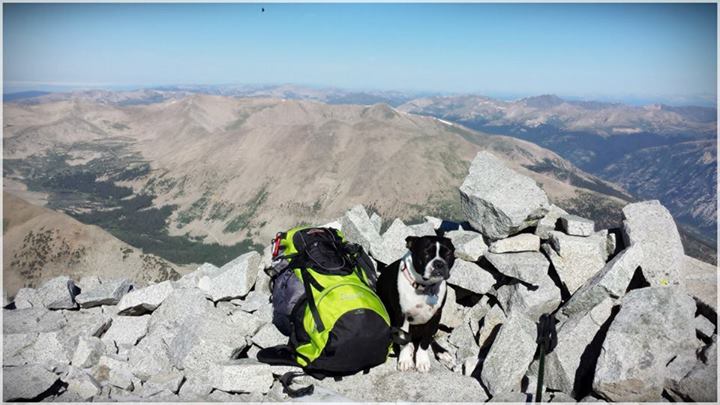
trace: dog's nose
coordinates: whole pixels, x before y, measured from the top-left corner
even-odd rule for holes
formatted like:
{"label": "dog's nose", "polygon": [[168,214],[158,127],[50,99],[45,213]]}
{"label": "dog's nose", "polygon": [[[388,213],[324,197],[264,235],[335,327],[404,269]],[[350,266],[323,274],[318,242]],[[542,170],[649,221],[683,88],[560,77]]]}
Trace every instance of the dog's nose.
{"label": "dog's nose", "polygon": [[446,266],[445,262],[439,260],[435,260],[432,264],[434,269],[442,269]]}

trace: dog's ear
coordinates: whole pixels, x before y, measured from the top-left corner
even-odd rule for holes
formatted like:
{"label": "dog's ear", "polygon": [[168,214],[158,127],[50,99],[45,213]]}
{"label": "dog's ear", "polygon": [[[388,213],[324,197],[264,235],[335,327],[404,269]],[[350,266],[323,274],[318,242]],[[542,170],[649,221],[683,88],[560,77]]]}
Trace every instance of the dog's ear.
{"label": "dog's ear", "polygon": [[409,236],[405,239],[406,241],[406,247],[410,250],[415,240],[420,239],[417,237],[413,236]]}

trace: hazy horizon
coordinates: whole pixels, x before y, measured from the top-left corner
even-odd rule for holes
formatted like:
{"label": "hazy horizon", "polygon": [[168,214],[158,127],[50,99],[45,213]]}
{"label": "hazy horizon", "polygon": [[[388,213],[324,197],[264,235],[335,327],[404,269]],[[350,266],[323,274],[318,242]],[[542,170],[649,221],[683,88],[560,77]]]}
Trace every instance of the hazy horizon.
{"label": "hazy horizon", "polygon": [[55,89],[152,87],[192,83],[205,84],[242,83],[252,85],[292,83],[305,86],[363,91],[395,91],[450,94],[480,94],[498,98],[517,98],[552,93],[564,98],[643,104],[659,102],[676,105],[716,105],[717,83],[717,5],[713,4],[369,4],[3,4],[4,18],[4,92]]}

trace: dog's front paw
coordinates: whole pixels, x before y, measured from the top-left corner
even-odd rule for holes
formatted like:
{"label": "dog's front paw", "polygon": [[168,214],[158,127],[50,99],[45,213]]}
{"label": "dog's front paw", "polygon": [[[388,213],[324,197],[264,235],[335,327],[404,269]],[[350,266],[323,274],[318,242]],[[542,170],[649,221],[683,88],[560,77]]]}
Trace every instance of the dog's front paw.
{"label": "dog's front paw", "polygon": [[407,371],[412,370],[415,366],[413,361],[413,357],[414,347],[412,343],[408,343],[401,351],[398,357],[398,371]]}
{"label": "dog's front paw", "polygon": [[441,352],[437,354],[437,359],[443,364],[450,367],[454,366],[455,361],[455,357],[451,354],[449,352],[445,351],[446,352]]}
{"label": "dog's front paw", "polygon": [[426,350],[419,349],[416,354],[416,367],[419,372],[425,373],[429,372],[431,364],[429,356]]}

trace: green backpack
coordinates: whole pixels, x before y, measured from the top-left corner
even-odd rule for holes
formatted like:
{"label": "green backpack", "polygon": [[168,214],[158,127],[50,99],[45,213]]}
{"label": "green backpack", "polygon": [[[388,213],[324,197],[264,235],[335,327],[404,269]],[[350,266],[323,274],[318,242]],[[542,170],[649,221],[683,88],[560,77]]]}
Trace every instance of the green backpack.
{"label": "green backpack", "polygon": [[[368,369],[385,362],[391,346],[392,338],[389,316],[381,300],[375,292],[375,270],[368,256],[360,246],[346,242],[341,231],[331,228],[314,228],[296,227],[284,233],[279,233],[274,241],[272,274],[273,280],[273,304],[278,305],[292,289],[293,281],[302,294],[290,311],[290,344],[262,349],[257,356],[258,360],[270,364],[294,365],[302,367],[306,373],[317,377],[350,375]],[[275,280],[284,277],[292,282],[283,281],[280,286]]]}

